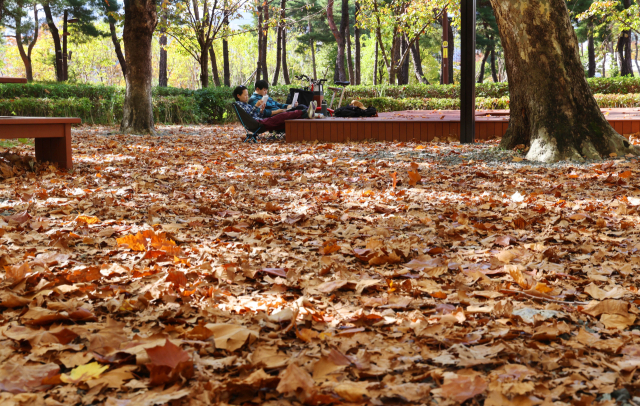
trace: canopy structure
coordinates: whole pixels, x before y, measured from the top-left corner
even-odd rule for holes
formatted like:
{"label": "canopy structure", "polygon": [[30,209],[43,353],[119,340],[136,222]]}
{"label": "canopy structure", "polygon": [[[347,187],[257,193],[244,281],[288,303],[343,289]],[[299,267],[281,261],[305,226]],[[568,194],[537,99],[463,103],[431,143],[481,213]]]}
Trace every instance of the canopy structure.
{"label": "canopy structure", "polygon": [[460,118],[460,143],[475,143],[475,59],[476,37],[475,29],[476,21],[476,0],[461,0],[461,65]]}

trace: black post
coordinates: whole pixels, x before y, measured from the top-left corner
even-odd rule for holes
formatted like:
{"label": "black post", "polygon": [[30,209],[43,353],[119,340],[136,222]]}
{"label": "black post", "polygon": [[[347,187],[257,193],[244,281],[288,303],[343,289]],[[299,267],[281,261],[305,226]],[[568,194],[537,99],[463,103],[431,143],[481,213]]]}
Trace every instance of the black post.
{"label": "black post", "polygon": [[475,56],[476,38],[475,34],[476,16],[476,4],[475,0],[461,0],[461,81],[460,104],[460,118],[461,122],[460,131],[460,143],[474,143],[475,139]]}

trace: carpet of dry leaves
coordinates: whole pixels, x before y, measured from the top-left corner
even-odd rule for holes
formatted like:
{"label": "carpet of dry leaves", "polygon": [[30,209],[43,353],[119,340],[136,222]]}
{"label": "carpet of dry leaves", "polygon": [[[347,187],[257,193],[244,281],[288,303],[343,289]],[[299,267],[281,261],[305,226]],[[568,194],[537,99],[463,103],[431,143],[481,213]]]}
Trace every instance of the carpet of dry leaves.
{"label": "carpet of dry leaves", "polygon": [[[32,147],[20,146],[1,155],[0,218],[0,405],[317,405],[334,404],[543,405],[640,404],[639,252],[638,219],[640,196],[637,160],[620,158],[589,165],[531,166],[525,162],[492,164],[479,160],[452,164],[444,158],[496,147],[496,143],[479,145],[394,143],[312,144],[243,144],[237,126],[164,127],[162,137],[110,136],[106,127],[81,127],[73,131],[75,169],[70,173],[32,160]],[[427,159],[411,159],[415,152],[430,152]],[[366,158],[405,151],[388,159]]]}

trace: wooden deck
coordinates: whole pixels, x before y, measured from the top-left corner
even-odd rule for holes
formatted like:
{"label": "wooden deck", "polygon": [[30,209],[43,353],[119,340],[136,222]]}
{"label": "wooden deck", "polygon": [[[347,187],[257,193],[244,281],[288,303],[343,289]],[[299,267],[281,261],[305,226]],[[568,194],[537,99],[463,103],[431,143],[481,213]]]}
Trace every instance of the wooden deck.
{"label": "wooden deck", "polygon": [[[431,141],[436,137],[444,139],[454,136],[459,138],[460,130],[459,110],[425,110],[421,111],[405,111],[389,113],[381,113],[375,118],[331,118],[307,120],[291,120],[286,122],[286,143],[309,141],[336,142],[361,141],[373,139],[383,141]],[[475,133],[476,140],[487,140],[502,137],[508,128],[509,116],[509,110],[478,110],[476,114]],[[609,108],[602,110],[610,124],[621,134],[627,136],[634,133],[640,132],[640,108],[629,108],[619,109]]]}

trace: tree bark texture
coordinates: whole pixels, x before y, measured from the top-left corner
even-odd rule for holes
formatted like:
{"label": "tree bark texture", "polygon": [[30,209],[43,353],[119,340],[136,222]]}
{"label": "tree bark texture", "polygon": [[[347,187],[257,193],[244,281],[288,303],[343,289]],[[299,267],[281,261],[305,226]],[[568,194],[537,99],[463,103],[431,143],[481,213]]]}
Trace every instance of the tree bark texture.
{"label": "tree bark texture", "polygon": [[448,35],[449,51],[449,63],[448,67],[449,73],[449,84],[455,84],[454,77],[454,66],[453,62],[455,53],[455,46],[454,35],[452,26],[451,22],[451,18],[449,18],[448,31],[449,31]]}
{"label": "tree bark texture", "polygon": [[159,76],[158,87],[168,87],[167,57],[167,52],[166,48],[167,44],[167,37],[163,31],[159,40],[160,49],[159,62]]}
{"label": "tree bark texture", "polygon": [[424,75],[422,67],[420,51],[419,42],[418,38],[411,46],[411,53],[413,61],[414,71],[416,77],[419,82],[425,84],[429,84],[429,82]]}
{"label": "tree bark texture", "polygon": [[215,51],[212,44],[209,48],[209,54],[211,63],[212,75],[215,87],[220,87],[221,84],[219,75],[218,71],[217,60],[215,52]]}
{"label": "tree bark texture", "polygon": [[153,118],[152,97],[152,37],[157,23],[156,0],[124,0],[124,10],[125,14],[123,36],[126,60],[128,61],[126,80],[126,91],[121,128],[122,132],[132,134],[155,134]]}
{"label": "tree bark texture", "polygon": [[269,4],[265,1],[263,5],[263,11],[264,15],[263,20],[263,31],[262,54],[261,52],[262,57],[261,66],[262,64],[263,79],[267,81],[269,80],[268,75],[267,59],[268,39],[268,32],[269,10]]}
{"label": "tree bark texture", "polygon": [[640,152],[610,126],[597,104],[587,83],[579,56],[578,43],[564,0],[491,0],[504,49],[510,96],[510,119],[509,128],[501,142],[501,147],[511,149],[520,144],[530,147],[527,159],[546,162],[554,162],[567,159],[581,161],[585,159],[598,159],[613,153],[623,156],[628,153]]}
{"label": "tree bark texture", "polygon": [[262,77],[262,59],[263,45],[262,47],[264,33],[263,28],[263,17],[262,6],[258,6],[258,51],[257,62],[256,81],[263,79],[268,80],[268,77]]}
{"label": "tree bark texture", "polygon": [[625,29],[621,34],[618,40],[617,46],[618,58],[620,65],[620,76],[633,76],[633,72],[631,54],[631,32]]}
{"label": "tree bark texture", "polygon": [[48,26],[51,33],[54,44],[56,77],[56,81],[60,82],[64,80],[63,77],[62,52],[60,37],[59,32],[55,24],[50,7],[49,2],[42,4],[45,14]]}
{"label": "tree bark texture", "polygon": [[[231,86],[230,81],[230,71],[229,52],[228,41],[225,36],[222,41],[223,63],[223,80],[224,86],[229,87]],[[228,29],[229,21],[228,14],[225,14],[224,24]],[[227,32],[227,30],[224,31]]]}
{"label": "tree bark texture", "polygon": [[345,62],[345,51],[346,43],[345,39],[343,35],[343,31],[338,29],[335,23],[333,11],[334,0],[329,0],[327,8],[327,16],[330,29],[337,43],[338,49],[336,60],[336,75],[334,75],[334,80],[336,79],[340,81],[346,81],[346,74],[344,62]]}
{"label": "tree bark texture", "polygon": [[[109,17],[109,23],[111,38],[112,42],[114,46],[115,52],[122,70],[123,76],[126,81],[127,71],[127,65],[126,60],[121,47],[117,34],[115,24],[115,20]],[[165,39],[166,42],[166,36]]]}
{"label": "tree bark texture", "polygon": [[484,53],[483,58],[480,65],[480,69],[478,78],[477,83],[483,83],[484,79],[485,67],[487,60],[490,54],[490,47],[487,47]]}
{"label": "tree bark texture", "polygon": [[[398,84],[405,85],[409,83],[409,58],[405,58],[400,64],[400,68],[398,74]],[[400,55],[405,55],[405,53],[408,49],[409,43],[403,35],[400,40],[401,47],[400,48]]]}
{"label": "tree bark texture", "polygon": [[203,89],[209,87],[209,56],[211,51],[211,47],[208,47],[208,49],[204,49],[201,53],[200,58],[200,76],[201,86]]}
{"label": "tree bark texture", "polygon": [[355,84],[355,75],[352,57],[351,46],[350,26],[349,9],[349,5],[348,0],[342,0],[341,6],[341,24],[340,29],[345,40],[346,46],[346,52],[347,66],[349,78],[350,83]]}
{"label": "tree bark texture", "polygon": [[282,54],[282,33],[284,29],[284,21],[282,17],[282,14],[286,5],[286,0],[281,0],[280,19],[277,29],[276,50],[276,65],[272,83],[273,86],[277,85],[280,73]]}
{"label": "tree bark texture", "polygon": [[588,36],[588,77],[595,77],[596,69],[595,46],[594,36],[593,29],[593,23],[589,20],[588,27],[588,31],[589,29]]}
{"label": "tree bark texture", "polygon": [[282,61],[283,79],[286,85],[288,85],[292,82],[290,80],[288,67],[287,60],[287,44],[286,39],[287,33],[286,26],[282,33]]}

